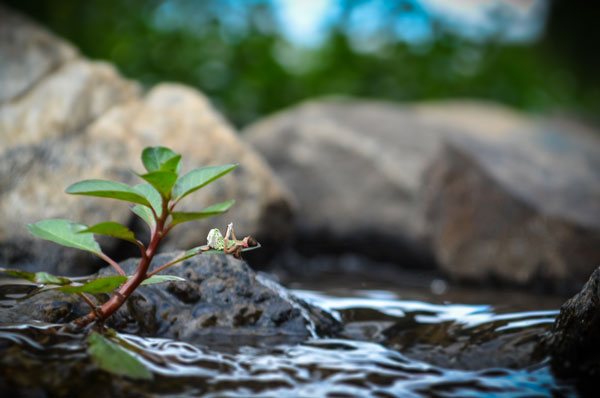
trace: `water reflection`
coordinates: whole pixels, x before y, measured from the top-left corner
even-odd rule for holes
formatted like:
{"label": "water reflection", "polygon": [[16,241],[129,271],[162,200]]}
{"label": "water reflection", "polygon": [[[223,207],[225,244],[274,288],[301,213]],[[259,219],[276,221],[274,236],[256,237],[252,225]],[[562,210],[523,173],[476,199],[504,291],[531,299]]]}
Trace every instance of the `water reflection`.
{"label": "water reflection", "polygon": [[[554,379],[545,360],[523,366],[485,367],[469,370],[460,366],[440,366],[435,364],[435,353],[451,358],[447,348],[460,342],[463,351],[471,350],[479,356],[487,352],[491,357],[501,351],[493,345],[505,345],[511,350],[520,349],[528,341],[537,339],[552,323],[557,311],[533,311],[498,314],[488,305],[436,304],[411,300],[399,300],[390,292],[382,290],[358,291],[351,297],[333,297],[318,291],[298,290],[293,293],[330,311],[346,324],[344,335],[337,338],[315,338],[305,342],[272,344],[268,341],[225,348],[208,343],[199,345],[159,338],[145,338],[119,333],[120,338],[138,349],[137,356],[154,372],[155,378],[151,384],[136,383],[123,378],[108,379],[102,371],[85,367],[88,386],[103,380],[113,384],[109,391],[126,391],[130,394],[158,397],[174,396],[235,397],[457,397],[578,396],[573,388]],[[28,371],[33,373],[58,366],[74,367],[59,373],[72,375],[76,367],[89,362],[81,336],[76,335],[48,333],[52,326],[36,322],[25,325],[5,325],[0,327],[0,347],[20,346],[28,357]],[[419,349],[426,350],[433,360],[419,360]],[[9,366],[5,355],[0,360],[0,369]],[[71,359],[65,365],[64,355]]]}

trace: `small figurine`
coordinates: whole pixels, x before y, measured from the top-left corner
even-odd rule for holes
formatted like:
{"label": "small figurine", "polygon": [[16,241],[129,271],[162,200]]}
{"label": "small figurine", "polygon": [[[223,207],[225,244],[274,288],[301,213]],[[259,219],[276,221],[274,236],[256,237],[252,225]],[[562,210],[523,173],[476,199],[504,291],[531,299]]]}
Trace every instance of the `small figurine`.
{"label": "small figurine", "polygon": [[236,259],[241,259],[242,250],[245,248],[258,246],[258,242],[250,236],[247,236],[241,240],[236,239],[233,228],[233,223],[229,223],[227,227],[225,237],[223,237],[219,229],[215,228],[211,229],[207,237],[207,245],[202,247],[203,251],[214,249],[215,250],[223,250],[223,253],[228,254],[232,254]]}

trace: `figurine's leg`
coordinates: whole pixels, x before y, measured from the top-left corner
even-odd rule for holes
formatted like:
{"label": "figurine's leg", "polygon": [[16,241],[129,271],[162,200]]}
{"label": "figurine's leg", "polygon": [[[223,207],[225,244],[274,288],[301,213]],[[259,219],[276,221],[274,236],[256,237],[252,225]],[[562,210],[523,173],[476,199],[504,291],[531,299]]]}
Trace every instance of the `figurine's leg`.
{"label": "figurine's leg", "polygon": [[225,235],[225,239],[229,239],[232,233],[233,227],[233,223],[229,223],[227,226],[226,234]]}
{"label": "figurine's leg", "polygon": [[229,249],[229,244],[228,246],[230,236],[232,233],[233,223],[229,223],[231,224],[228,224],[226,232],[224,239],[224,249],[223,247],[224,253],[228,254],[230,253],[228,249]]}

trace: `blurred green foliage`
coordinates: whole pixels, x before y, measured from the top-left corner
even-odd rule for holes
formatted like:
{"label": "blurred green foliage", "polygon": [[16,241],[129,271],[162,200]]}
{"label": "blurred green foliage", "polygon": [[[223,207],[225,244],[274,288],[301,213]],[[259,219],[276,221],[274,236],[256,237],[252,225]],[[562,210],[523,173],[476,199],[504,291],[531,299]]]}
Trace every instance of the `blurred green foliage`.
{"label": "blurred green foliage", "polygon": [[[11,6],[24,12],[73,43],[88,57],[111,61],[127,76],[138,80],[148,86],[165,81],[175,81],[194,86],[207,94],[235,125],[242,126],[264,115],[311,97],[336,94],[401,101],[465,97],[498,101],[524,110],[538,112],[565,111],[594,116],[600,105],[600,84],[596,78],[575,72],[569,55],[555,50],[546,38],[534,43],[510,44],[498,40],[472,41],[436,26],[435,40],[417,46],[393,39],[376,51],[357,51],[346,28],[348,21],[344,16],[334,25],[331,35],[322,45],[311,49],[299,47],[286,41],[281,35],[269,3],[258,1],[181,0],[177,2],[179,15],[158,12],[170,2],[164,1],[105,0],[101,1],[55,0],[51,1],[9,0]],[[169,17],[161,20],[157,14]]]}

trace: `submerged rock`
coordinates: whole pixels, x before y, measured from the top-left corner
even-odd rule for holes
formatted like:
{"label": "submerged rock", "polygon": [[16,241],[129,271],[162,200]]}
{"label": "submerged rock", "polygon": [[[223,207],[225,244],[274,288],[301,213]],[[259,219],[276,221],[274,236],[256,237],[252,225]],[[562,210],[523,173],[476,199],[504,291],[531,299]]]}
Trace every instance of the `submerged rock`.
{"label": "submerged rock", "polygon": [[600,376],[600,266],[592,274],[580,292],[563,304],[547,342],[547,349],[551,357],[552,368],[558,376],[568,378],[576,378],[582,388],[596,387]]}
{"label": "submerged rock", "polygon": [[510,319],[502,321],[484,323],[471,327],[452,321],[434,323],[427,325],[418,324],[411,316],[383,330],[382,344],[394,349],[411,358],[445,368],[452,369],[465,369],[476,370],[494,368],[522,369],[540,362],[540,336],[547,332],[550,326],[545,324],[523,328],[510,328]]}
{"label": "submerged rock", "polygon": [[[143,147],[160,145],[170,147],[182,155],[182,173],[198,167],[235,163],[241,164],[233,173],[201,190],[191,198],[183,200],[179,209],[197,211],[216,203],[234,199],[238,202],[227,215],[182,225],[169,234],[161,250],[174,250],[174,241],[178,247],[191,247],[203,243],[209,229],[216,226],[223,228],[233,220],[240,235],[251,235],[260,240],[277,243],[283,240],[290,228],[292,215],[291,198],[259,155],[239,139],[235,131],[211,105],[208,99],[196,90],[176,84],[161,84],[142,96],[137,84],[120,76],[113,66],[102,62],[93,62],[79,56],[74,48],[24,17],[0,7],[0,156],[0,214],[4,215],[0,228],[0,267],[20,268],[32,271],[44,270],[63,275],[84,275],[96,271],[101,263],[88,253],[77,251],[35,238],[26,232],[26,224],[49,218],[67,218],[90,225],[107,220],[119,222],[138,230],[142,224],[125,204],[103,199],[65,195],[64,191],[70,184],[85,179],[110,179],[132,184],[142,183],[129,170],[143,171],[140,156]],[[104,251],[122,259],[135,254],[112,240],[102,241]]]}
{"label": "submerged rock", "polygon": [[[223,255],[199,255],[174,266],[162,273],[180,276],[187,280],[153,285],[142,286],[133,293],[125,304],[107,321],[107,325],[119,331],[150,337],[161,337],[202,344],[213,343],[218,344],[239,343],[265,338],[303,340],[315,333],[327,335],[334,333],[340,326],[329,314],[296,298],[276,283],[252,271],[245,262]],[[36,320],[53,323],[65,323],[89,313],[89,307],[76,296],[53,292],[44,292],[5,308],[0,308],[0,319],[5,323],[22,322]],[[131,259],[120,263],[127,275],[134,272],[138,259]],[[173,259],[176,254],[171,253],[157,256],[152,264],[156,267]],[[98,275],[105,276],[115,274],[111,269],[102,269]],[[101,295],[96,298],[101,301],[107,299],[108,295]]]}

